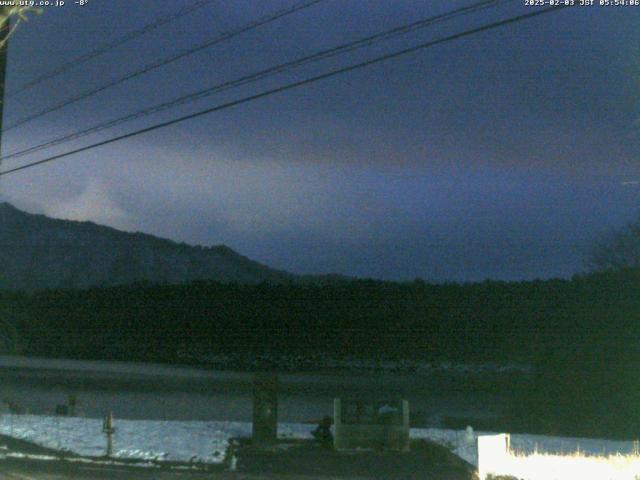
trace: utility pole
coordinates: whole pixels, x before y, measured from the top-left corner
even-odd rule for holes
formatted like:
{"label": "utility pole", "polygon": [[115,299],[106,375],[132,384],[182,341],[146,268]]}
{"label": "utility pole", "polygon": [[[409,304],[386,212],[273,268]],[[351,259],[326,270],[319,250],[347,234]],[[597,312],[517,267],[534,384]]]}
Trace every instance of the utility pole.
{"label": "utility pole", "polygon": [[5,84],[7,60],[8,44],[9,36],[11,31],[10,10],[10,6],[2,6],[0,9],[0,158],[2,154],[2,132],[5,92]]}

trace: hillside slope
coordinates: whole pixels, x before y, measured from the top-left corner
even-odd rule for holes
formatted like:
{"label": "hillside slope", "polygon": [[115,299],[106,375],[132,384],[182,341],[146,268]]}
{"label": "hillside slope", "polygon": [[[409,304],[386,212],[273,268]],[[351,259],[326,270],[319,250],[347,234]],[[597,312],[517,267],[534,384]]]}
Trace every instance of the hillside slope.
{"label": "hillside slope", "polygon": [[162,283],[179,283],[197,280],[213,280],[223,282],[256,283],[264,281],[279,283],[293,279],[294,275],[268,268],[241,255],[226,246],[200,247],[183,244],[141,233],[129,233],[91,223],[52,219],[45,216],[26,213],[7,203],[0,203],[0,289],[12,289],[31,290],[47,288],[82,288],[94,286],[107,286],[142,281]]}

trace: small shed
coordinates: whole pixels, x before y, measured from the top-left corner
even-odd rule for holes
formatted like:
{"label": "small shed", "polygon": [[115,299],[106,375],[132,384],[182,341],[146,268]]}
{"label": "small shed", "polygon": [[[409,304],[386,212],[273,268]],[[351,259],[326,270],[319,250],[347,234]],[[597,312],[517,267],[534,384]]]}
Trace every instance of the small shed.
{"label": "small shed", "polygon": [[334,444],[336,449],[341,450],[361,448],[368,448],[407,451],[409,450],[409,405],[407,400],[375,401],[335,398],[334,403],[334,413],[335,435]]}

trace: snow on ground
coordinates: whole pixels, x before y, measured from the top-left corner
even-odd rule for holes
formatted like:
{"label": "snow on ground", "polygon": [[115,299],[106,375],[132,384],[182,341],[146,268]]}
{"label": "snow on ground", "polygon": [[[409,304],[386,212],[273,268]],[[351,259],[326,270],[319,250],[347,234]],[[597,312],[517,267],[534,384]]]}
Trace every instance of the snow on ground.
{"label": "snow on ground", "polygon": [[[121,458],[168,461],[190,461],[212,463],[222,462],[229,438],[251,435],[251,424],[243,422],[202,421],[186,422],[172,422],[141,420],[124,420],[114,419],[115,432],[113,436],[114,457]],[[60,417],[25,415],[1,415],[0,420],[0,433],[35,443],[48,448],[62,450],[89,456],[103,456],[106,450],[106,438],[102,431],[102,420],[76,417]]]}
{"label": "snow on ground", "polygon": [[[128,420],[115,418],[114,422],[115,432],[113,436],[114,456],[120,458],[147,460],[222,463],[230,438],[251,435],[251,422],[201,421],[168,421]],[[5,414],[0,416],[0,434],[32,442],[48,448],[67,451],[89,456],[103,456],[106,448],[106,439],[102,431],[102,419]],[[516,452],[528,453],[532,452],[566,454],[578,451],[595,455],[628,454],[633,452],[633,442],[577,438],[566,438],[521,434],[512,434],[511,445]],[[427,439],[445,446],[470,463],[477,466],[477,435],[491,434],[491,432],[460,431],[434,428],[413,428],[410,437]],[[310,438],[315,425],[288,423],[279,423],[279,437],[299,439]]]}

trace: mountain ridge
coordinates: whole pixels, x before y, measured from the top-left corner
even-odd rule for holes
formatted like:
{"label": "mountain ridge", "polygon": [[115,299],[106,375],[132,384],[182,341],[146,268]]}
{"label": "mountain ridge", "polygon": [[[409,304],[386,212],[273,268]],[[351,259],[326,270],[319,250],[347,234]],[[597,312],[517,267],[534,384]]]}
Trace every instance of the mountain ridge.
{"label": "mountain ridge", "polygon": [[194,246],[140,232],[127,232],[88,221],[64,220],[25,212],[6,202],[0,202],[0,289],[27,290],[108,286],[144,281],[156,283],[182,283],[199,280],[246,283],[270,282],[275,283],[289,282],[302,277],[281,270],[273,269],[238,253],[226,245],[204,246]]}

